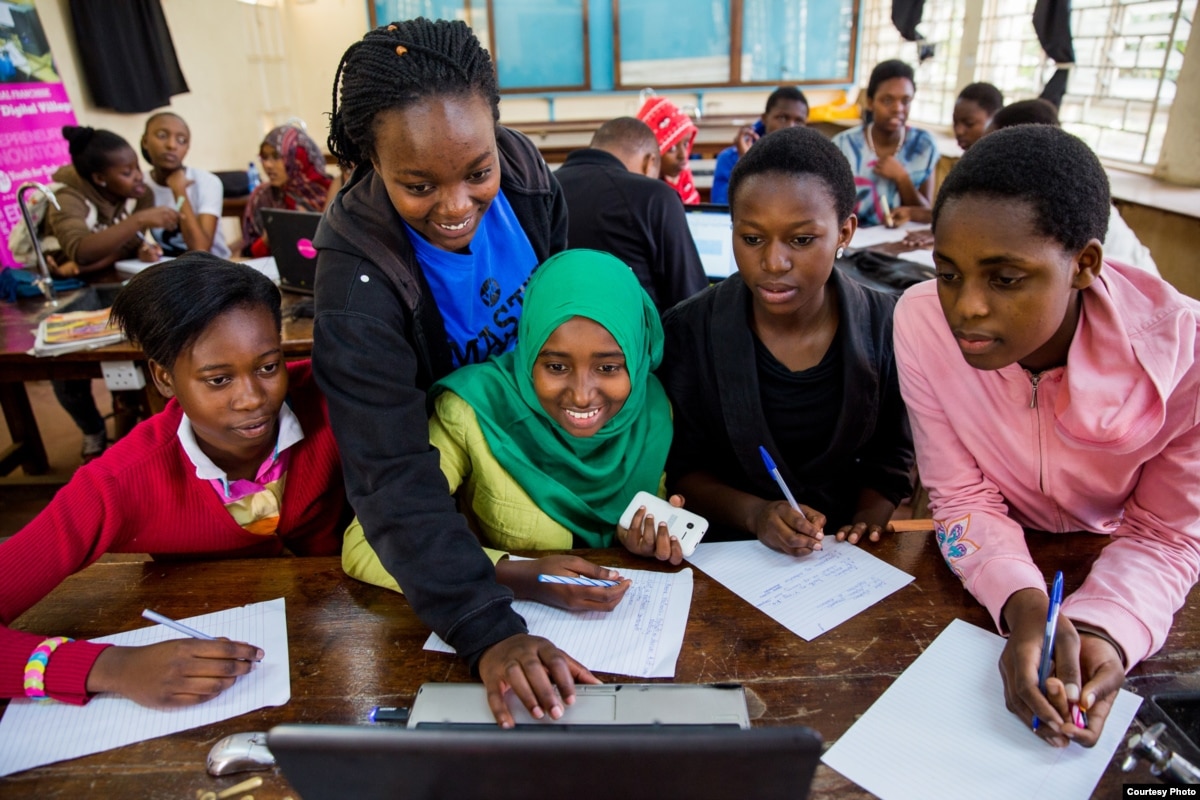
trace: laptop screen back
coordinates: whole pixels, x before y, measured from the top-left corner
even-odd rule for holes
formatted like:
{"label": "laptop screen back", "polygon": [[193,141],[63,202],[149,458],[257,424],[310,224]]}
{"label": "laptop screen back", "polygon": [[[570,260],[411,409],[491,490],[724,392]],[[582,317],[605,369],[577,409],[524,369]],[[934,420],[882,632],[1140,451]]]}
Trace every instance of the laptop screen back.
{"label": "laptop screen back", "polygon": [[439,730],[386,729],[364,726],[280,725],[270,731],[267,744],[290,783],[305,800],[475,798],[487,800],[527,800],[531,798],[569,798],[573,800],[660,800],[664,798],[790,800],[806,797],[821,751],[820,739],[808,728],[788,727],[750,729],[671,726],[612,729],[600,727]]}
{"label": "laptop screen back", "polygon": [[315,283],[316,261],[317,253],[312,241],[322,215],[318,213],[280,209],[263,209],[263,222],[280,277],[280,288],[311,295]]}
{"label": "laptop screen back", "polygon": [[732,225],[728,205],[700,204],[685,207],[687,221],[698,251],[706,274],[711,279],[720,280],[736,272],[732,246]]}

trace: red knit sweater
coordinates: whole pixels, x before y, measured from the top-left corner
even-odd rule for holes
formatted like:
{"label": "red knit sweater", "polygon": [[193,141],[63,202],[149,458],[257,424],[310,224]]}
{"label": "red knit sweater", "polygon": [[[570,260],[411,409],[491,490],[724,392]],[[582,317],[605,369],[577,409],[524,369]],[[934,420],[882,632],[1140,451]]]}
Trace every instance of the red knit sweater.
{"label": "red knit sweater", "polygon": [[[281,555],[285,548],[299,555],[329,555],[339,553],[342,533],[338,524],[346,503],[340,461],[322,397],[312,377],[309,362],[289,364],[289,401],[300,422],[305,438],[292,447],[277,535],[259,536],[240,528],[209,483],[198,478],[176,435],[183,411],[173,398],[162,412],[139,425],[96,460],[82,467],[32,522],[0,547],[0,697],[24,697],[23,671],[31,652],[45,638],[70,632],[22,633],[5,627],[55,588],[61,581],[109,552],[144,553],[178,556],[241,557]],[[46,673],[47,694],[59,700],[79,704],[87,702],[86,679],[96,658],[106,645],[77,642],[61,645],[51,657]]]}

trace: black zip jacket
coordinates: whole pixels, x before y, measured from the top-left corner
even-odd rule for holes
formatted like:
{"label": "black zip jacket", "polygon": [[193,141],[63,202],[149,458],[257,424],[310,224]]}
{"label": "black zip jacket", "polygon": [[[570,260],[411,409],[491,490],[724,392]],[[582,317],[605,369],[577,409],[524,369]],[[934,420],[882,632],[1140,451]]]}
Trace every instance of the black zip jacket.
{"label": "black zip jacket", "polygon": [[[439,455],[429,442],[427,389],[451,370],[450,352],[442,319],[402,223],[371,164],[360,165],[324,215],[313,243],[318,248],[313,364],[317,381],[327,398],[331,422],[341,453],[348,497],[385,569],[397,580],[419,618],[459,652],[474,671],[481,653],[496,642],[528,630],[523,619],[511,609],[512,592],[496,582],[494,568],[456,507],[439,466]],[[517,132],[497,126],[501,186],[540,262],[566,247],[567,215],[561,191],[533,143]]]}

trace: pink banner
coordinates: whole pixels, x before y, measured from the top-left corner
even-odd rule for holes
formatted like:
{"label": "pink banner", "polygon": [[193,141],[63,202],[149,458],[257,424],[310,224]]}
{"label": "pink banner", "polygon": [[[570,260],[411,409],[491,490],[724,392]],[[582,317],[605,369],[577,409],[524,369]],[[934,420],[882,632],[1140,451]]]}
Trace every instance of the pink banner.
{"label": "pink banner", "polygon": [[23,183],[30,180],[48,183],[54,170],[70,161],[67,143],[60,134],[62,126],[76,124],[76,118],[65,89],[56,71],[44,33],[31,2],[0,2],[0,27],[9,28],[17,34],[0,44],[0,264],[11,267],[15,262],[7,248],[9,233],[22,220],[15,191]]}

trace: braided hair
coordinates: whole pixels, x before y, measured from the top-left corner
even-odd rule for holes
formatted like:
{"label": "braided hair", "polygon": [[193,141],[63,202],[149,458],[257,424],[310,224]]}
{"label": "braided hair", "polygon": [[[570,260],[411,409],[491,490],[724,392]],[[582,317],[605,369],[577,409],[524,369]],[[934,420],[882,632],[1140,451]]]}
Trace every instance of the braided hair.
{"label": "braided hair", "polygon": [[372,161],[375,154],[375,118],[380,112],[406,108],[427,97],[479,95],[489,102],[495,122],[499,120],[499,89],[490,56],[467,25],[461,21],[431,20],[422,17],[377,28],[349,48],[343,56],[335,76],[329,150],[344,166]]}
{"label": "braided hair", "polygon": [[102,172],[113,164],[115,154],[124,149],[132,150],[128,142],[121,136],[109,130],[78,126],[63,126],[61,133],[67,141],[71,162],[80,178],[91,183],[93,174]]}

